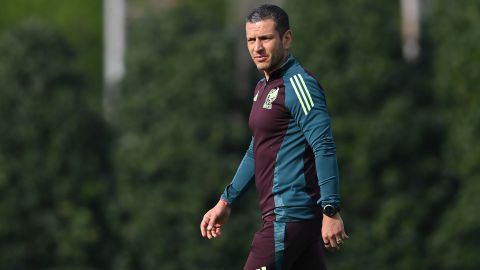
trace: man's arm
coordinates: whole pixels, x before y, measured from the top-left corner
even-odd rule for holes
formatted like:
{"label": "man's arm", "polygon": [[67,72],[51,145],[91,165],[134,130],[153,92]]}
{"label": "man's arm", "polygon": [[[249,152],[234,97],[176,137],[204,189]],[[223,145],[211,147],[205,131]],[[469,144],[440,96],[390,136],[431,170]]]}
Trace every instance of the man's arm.
{"label": "man's arm", "polygon": [[225,189],[218,203],[204,215],[200,225],[201,235],[210,239],[215,238],[221,235],[221,230],[223,226],[227,221],[230,215],[231,210],[230,205],[240,197],[241,197],[251,184],[254,176],[253,137],[250,145],[242,161],[239,166],[235,175],[232,181]]}
{"label": "man's arm", "polygon": [[221,194],[221,199],[225,201],[229,204],[233,204],[236,200],[242,196],[246,190],[250,187],[253,182],[254,176],[254,161],[253,146],[254,140],[253,137],[244,157],[242,160],[232,181],[225,189],[222,195]]}
{"label": "man's arm", "polygon": [[331,128],[330,117],[328,112],[324,93],[317,82],[311,76],[298,74],[291,77],[286,85],[288,87],[289,97],[286,104],[296,122],[302,131],[308,143],[311,147],[314,153],[318,182],[320,189],[320,197],[316,204],[323,205],[330,204],[336,206],[340,204],[339,187],[339,177],[336,153],[336,147]]}
{"label": "man's arm", "polygon": [[[340,202],[339,187],[339,177],[337,160],[336,155],[336,147],[331,129],[330,117],[328,112],[324,93],[317,81],[310,76],[298,74],[291,77],[287,86],[292,88],[290,93],[294,92],[289,100],[288,106],[293,117],[302,131],[308,143],[314,151],[317,176],[320,189],[320,197],[316,204],[322,206],[329,205],[339,206]],[[322,231],[322,238],[327,249],[333,250],[337,250],[343,242],[349,236],[345,233],[343,221],[339,213],[331,217],[323,214]]]}

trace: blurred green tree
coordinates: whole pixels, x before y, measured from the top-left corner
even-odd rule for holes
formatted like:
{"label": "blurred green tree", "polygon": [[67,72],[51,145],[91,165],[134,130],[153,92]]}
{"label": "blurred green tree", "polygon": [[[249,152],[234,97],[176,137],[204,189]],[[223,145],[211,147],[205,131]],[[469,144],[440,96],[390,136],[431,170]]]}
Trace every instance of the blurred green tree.
{"label": "blurred green tree", "polygon": [[448,130],[445,143],[441,155],[444,161],[444,165],[441,169],[444,178],[449,180],[451,184],[453,195],[451,200],[444,202],[443,213],[430,245],[432,261],[432,269],[477,269],[480,264],[479,252],[480,230],[480,217],[477,213],[477,208],[480,204],[480,170],[478,164],[480,157],[480,147],[478,143],[478,138],[480,134],[480,93],[478,89],[480,82],[480,49],[478,45],[480,38],[480,3],[476,1],[465,1],[461,3],[441,0],[432,3],[433,7],[430,17],[428,27],[432,29],[432,37],[435,45],[434,56],[434,92],[442,107],[441,116],[448,124]]}
{"label": "blurred green tree", "polygon": [[[0,40],[0,154],[0,269],[35,269],[44,268],[140,270],[161,269],[238,269],[242,266],[259,219],[254,192],[250,192],[234,211],[222,238],[212,242],[200,238],[199,229],[200,216],[213,205],[232,176],[249,141],[246,118],[249,105],[234,99],[233,49],[232,38],[226,31],[225,5],[210,1],[199,3],[178,3],[174,8],[130,17],[127,75],[122,85],[121,100],[114,120],[115,138],[87,101],[94,96],[77,64],[76,55],[63,34],[42,23],[31,22],[15,28]],[[475,269],[479,263],[476,241],[480,223],[475,207],[479,203],[478,162],[480,154],[476,138],[480,131],[478,80],[480,5],[472,0],[460,4],[442,0],[433,3],[423,32],[422,57],[415,65],[406,64],[401,55],[398,2],[377,2],[364,0],[326,1],[299,0],[286,2],[294,34],[293,54],[319,78],[326,90],[337,142],[344,202],[342,213],[351,237],[340,254],[328,254],[330,268],[338,269],[416,269]],[[115,148],[110,156],[112,142]]]}
{"label": "blurred green tree", "polygon": [[341,184],[344,203],[343,213],[351,238],[341,254],[329,254],[330,266],[335,269],[396,269],[426,269],[430,263],[429,252],[429,243],[445,206],[451,202],[452,196],[451,185],[440,169],[443,165],[440,155],[446,136],[446,124],[438,113],[440,108],[432,90],[432,60],[430,52],[432,45],[427,32],[422,42],[423,54],[417,65],[409,65],[404,62],[401,53],[398,1],[374,2],[365,0],[337,1],[320,1],[301,0],[288,2],[294,36],[294,52],[301,61],[318,76],[326,90],[333,121],[333,130],[336,138],[341,175]]}
{"label": "blurred green tree", "polygon": [[61,0],[17,0],[13,1],[3,1],[0,11],[0,35],[4,34],[12,27],[24,21],[35,19],[44,21],[56,26],[63,34],[71,46],[78,54],[77,60],[79,69],[85,74],[87,84],[92,88],[89,95],[89,100],[99,111],[101,106],[102,68],[102,7],[103,1],[97,0],[90,1],[76,0],[65,1]]}
{"label": "blurred green tree", "polygon": [[250,211],[256,205],[256,200],[248,200],[242,209],[236,209],[223,239],[210,242],[200,237],[199,224],[204,213],[217,202],[224,186],[230,181],[249,141],[246,117],[236,112],[245,104],[237,104],[233,98],[232,56],[222,14],[211,13],[209,5],[182,4],[158,14],[147,13],[129,22],[129,47],[127,55],[127,74],[122,86],[119,109],[114,121],[118,136],[115,149],[115,169],[117,173],[119,194],[118,209],[120,218],[118,226],[124,242],[114,269],[237,269],[241,267],[248,251],[250,237],[242,237],[247,231],[253,233],[254,227],[259,221],[258,213]]}
{"label": "blurred green tree", "polygon": [[[295,38],[293,54],[319,78],[326,90],[337,142],[344,202],[343,213],[351,238],[341,253],[327,255],[332,269],[406,269],[474,269],[478,263],[475,232],[480,222],[473,213],[478,200],[477,167],[479,152],[474,140],[479,132],[478,95],[476,91],[479,70],[476,65],[479,54],[478,45],[479,7],[473,0],[464,5],[442,1],[434,4],[423,32],[422,55],[417,64],[406,64],[402,56],[398,1],[372,3],[366,0],[326,1],[299,0],[286,2]],[[243,264],[251,237],[245,233],[255,231],[258,216],[252,196],[242,203],[242,207],[234,211],[225,236],[214,242],[201,241],[198,230],[201,214],[212,206],[237,165],[248,138],[245,116],[239,118],[235,112],[246,106],[233,99],[233,85],[231,39],[224,31],[224,15],[210,12],[209,5],[184,4],[160,14],[148,15],[131,21],[127,70],[128,74],[123,85],[121,105],[115,123],[118,134],[114,158],[118,181],[117,226],[122,238],[114,269],[239,269]]]}
{"label": "blurred green tree", "polygon": [[0,39],[0,114],[2,118],[0,124],[0,269],[10,269],[99,268],[107,268],[109,248],[113,245],[113,236],[108,227],[108,218],[105,207],[111,193],[109,178],[109,133],[100,116],[93,112],[87,101],[89,93],[85,87],[85,78],[76,66],[75,54],[61,33],[40,21],[30,21],[17,26]]}
{"label": "blurred green tree", "polygon": [[[438,4],[429,20],[422,41],[422,56],[416,64],[406,64],[401,53],[398,2],[344,1],[324,1],[301,0],[286,2],[294,34],[293,53],[305,66],[316,74],[326,89],[338,147],[344,202],[344,216],[352,237],[341,254],[329,254],[330,266],[336,269],[356,269],[360,265],[367,269],[433,269],[470,268],[477,264],[473,238],[454,246],[454,253],[445,254],[455,237],[478,229],[478,219],[468,213],[474,205],[477,151],[472,146],[479,127],[471,124],[478,122],[478,96],[474,92],[478,69],[469,59],[478,57],[473,29],[478,25],[478,7],[473,3],[463,7]],[[119,134],[115,159],[119,182],[118,210],[122,218],[118,224],[125,245],[116,263],[118,269],[223,269],[238,269],[242,265],[248,248],[249,236],[233,240],[228,236],[209,244],[197,238],[200,215],[214,203],[239,161],[239,155],[246,143],[246,120],[231,117],[240,106],[232,97],[231,53],[228,49],[230,37],[222,30],[223,20],[206,12],[208,6],[189,5],[154,16],[147,16],[131,23],[128,74],[123,86],[122,101],[116,125]],[[232,214],[234,221],[225,232],[242,235],[256,228],[257,214],[254,209],[255,200],[249,200]],[[464,212],[465,220],[458,227],[455,217],[446,213]],[[449,34],[462,28],[457,39]],[[451,163],[451,155],[464,162]],[[452,89],[459,89],[459,95],[453,94]],[[462,147],[456,147],[459,140]]]}

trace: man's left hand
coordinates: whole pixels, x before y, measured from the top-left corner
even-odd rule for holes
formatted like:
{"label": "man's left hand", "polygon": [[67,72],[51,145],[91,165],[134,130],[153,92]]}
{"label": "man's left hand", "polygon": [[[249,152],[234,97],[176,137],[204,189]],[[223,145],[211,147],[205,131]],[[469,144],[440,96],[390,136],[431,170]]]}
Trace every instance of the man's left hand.
{"label": "man's left hand", "polygon": [[343,245],[344,241],[350,237],[345,232],[343,220],[340,215],[340,213],[336,213],[335,215],[331,217],[323,215],[322,228],[322,237],[325,247],[330,251],[336,251],[340,249],[341,245]]}

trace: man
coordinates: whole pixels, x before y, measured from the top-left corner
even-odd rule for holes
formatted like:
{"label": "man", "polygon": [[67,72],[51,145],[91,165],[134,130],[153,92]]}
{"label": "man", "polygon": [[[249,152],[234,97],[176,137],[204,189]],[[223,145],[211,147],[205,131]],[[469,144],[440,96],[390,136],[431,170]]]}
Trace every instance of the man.
{"label": "man", "polygon": [[336,149],[331,130],[324,93],[317,81],[302,68],[289,52],[292,41],[292,33],[289,27],[288,15],[279,7],[272,5],[262,5],[251,12],[246,21],[247,46],[253,61],[259,70],[263,72],[265,78],[259,81],[253,94],[254,98],[249,120],[249,126],[252,132],[252,141],[232,181],[226,188],[217,205],[205,214],[200,226],[202,236],[211,239],[218,237],[230,214],[230,207],[254,181],[259,197],[259,204],[262,212],[263,226],[255,235],[244,269],[248,270],[293,269],[326,269],[321,240],[328,250],[338,250],[348,237],[344,230],[343,222],[339,212],[340,208],[338,169],[336,157]]}

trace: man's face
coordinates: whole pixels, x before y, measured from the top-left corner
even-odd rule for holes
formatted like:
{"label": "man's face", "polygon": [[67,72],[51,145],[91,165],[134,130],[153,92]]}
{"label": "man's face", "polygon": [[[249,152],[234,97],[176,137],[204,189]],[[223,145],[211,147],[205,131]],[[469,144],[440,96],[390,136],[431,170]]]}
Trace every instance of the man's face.
{"label": "man's face", "polygon": [[291,42],[291,32],[289,29],[281,38],[275,27],[275,23],[271,18],[253,23],[246,22],[246,29],[247,47],[252,58],[258,69],[264,71],[267,76],[276,69],[280,67],[288,53]]}

